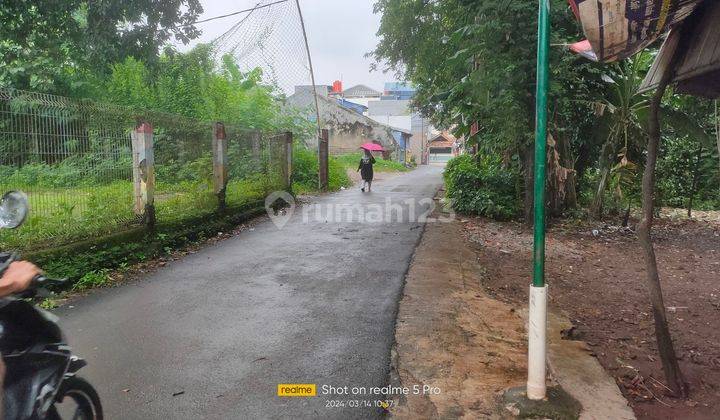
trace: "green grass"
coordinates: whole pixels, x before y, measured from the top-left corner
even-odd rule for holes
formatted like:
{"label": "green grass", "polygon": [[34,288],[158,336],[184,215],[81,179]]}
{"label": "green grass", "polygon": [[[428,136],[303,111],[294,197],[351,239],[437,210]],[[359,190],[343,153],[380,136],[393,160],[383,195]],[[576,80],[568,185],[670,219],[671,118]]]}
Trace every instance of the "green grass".
{"label": "green grass", "polygon": [[[296,194],[310,194],[318,191],[318,162],[317,153],[299,145],[294,148],[293,155],[293,192]],[[342,187],[347,187],[353,184],[347,174],[345,166],[336,158],[331,156],[328,163],[329,169],[329,190],[334,191],[338,190]]]}
{"label": "green grass", "polygon": [[[130,181],[117,181],[109,185],[77,188],[42,188],[35,186],[0,186],[1,191],[15,189],[25,191],[28,196],[31,210],[26,222],[17,230],[0,230],[0,250],[31,250],[47,248],[95,237],[100,237],[140,225],[140,218],[133,213],[133,187]],[[155,194],[156,220],[159,225],[176,223],[214,213],[218,208],[218,199],[205,182],[183,182],[174,184],[158,183]],[[283,188],[277,181],[267,177],[256,176],[229,182],[226,192],[226,203],[229,208],[238,207],[263,199],[270,191]]]}
{"label": "green grass", "polygon": [[[387,160],[376,157],[376,162],[373,166],[375,171],[382,172],[404,172],[410,170],[399,162],[392,160]],[[356,170],[358,167],[359,162],[362,156],[362,153],[354,153],[350,154],[336,156],[336,158],[341,165],[347,169]]]}
{"label": "green grass", "polygon": [[4,185],[0,186],[1,192],[13,189],[26,191],[30,205],[30,213],[25,223],[15,230],[0,230],[0,248],[18,250],[48,246],[53,244],[70,242],[76,239],[98,236],[116,231],[118,227],[135,223],[137,219],[132,210],[133,200],[133,192],[132,183],[125,181],[118,181],[108,185],[77,188],[59,188],[53,189],[34,186]]}

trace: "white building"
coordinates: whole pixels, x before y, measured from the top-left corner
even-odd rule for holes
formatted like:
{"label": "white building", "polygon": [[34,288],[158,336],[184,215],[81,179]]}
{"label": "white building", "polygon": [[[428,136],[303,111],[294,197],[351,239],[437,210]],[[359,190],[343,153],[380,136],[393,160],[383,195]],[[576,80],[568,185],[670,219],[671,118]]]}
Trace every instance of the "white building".
{"label": "white building", "polygon": [[409,100],[373,100],[368,102],[368,117],[380,123],[410,131],[412,130],[412,113]]}

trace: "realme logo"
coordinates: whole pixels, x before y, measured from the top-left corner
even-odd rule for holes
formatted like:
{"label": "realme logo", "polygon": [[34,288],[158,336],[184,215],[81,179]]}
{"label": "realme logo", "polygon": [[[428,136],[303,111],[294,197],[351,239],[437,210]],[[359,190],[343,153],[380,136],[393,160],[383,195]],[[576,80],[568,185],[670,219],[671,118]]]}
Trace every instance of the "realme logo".
{"label": "realme logo", "polygon": [[278,384],[277,391],[278,396],[285,397],[311,397],[316,396],[316,384]]}

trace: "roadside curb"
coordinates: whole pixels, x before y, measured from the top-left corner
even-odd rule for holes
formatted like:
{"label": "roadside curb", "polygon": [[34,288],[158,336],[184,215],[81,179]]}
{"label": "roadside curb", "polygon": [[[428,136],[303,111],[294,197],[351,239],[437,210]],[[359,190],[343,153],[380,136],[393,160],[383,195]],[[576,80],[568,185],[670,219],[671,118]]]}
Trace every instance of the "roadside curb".
{"label": "roadside curb", "polygon": [[583,408],[580,414],[580,420],[610,419],[625,420],[634,420],[635,416],[614,380],[603,368],[595,357],[591,356],[589,346],[583,341],[564,340],[560,332],[572,328],[572,324],[568,318],[552,309],[548,314],[548,364],[552,377],[573,397],[580,402]]}

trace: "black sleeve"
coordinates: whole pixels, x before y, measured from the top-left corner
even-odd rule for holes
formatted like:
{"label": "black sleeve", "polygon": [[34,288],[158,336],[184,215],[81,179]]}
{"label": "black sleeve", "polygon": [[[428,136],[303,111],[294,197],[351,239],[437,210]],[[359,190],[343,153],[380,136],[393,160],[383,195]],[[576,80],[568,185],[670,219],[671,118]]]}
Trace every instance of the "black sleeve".
{"label": "black sleeve", "polygon": [[358,169],[359,171],[362,167],[362,158],[361,158],[359,164]]}
{"label": "black sleeve", "polygon": [[376,161],[375,160],[374,156],[371,156],[371,164],[375,164]]}

